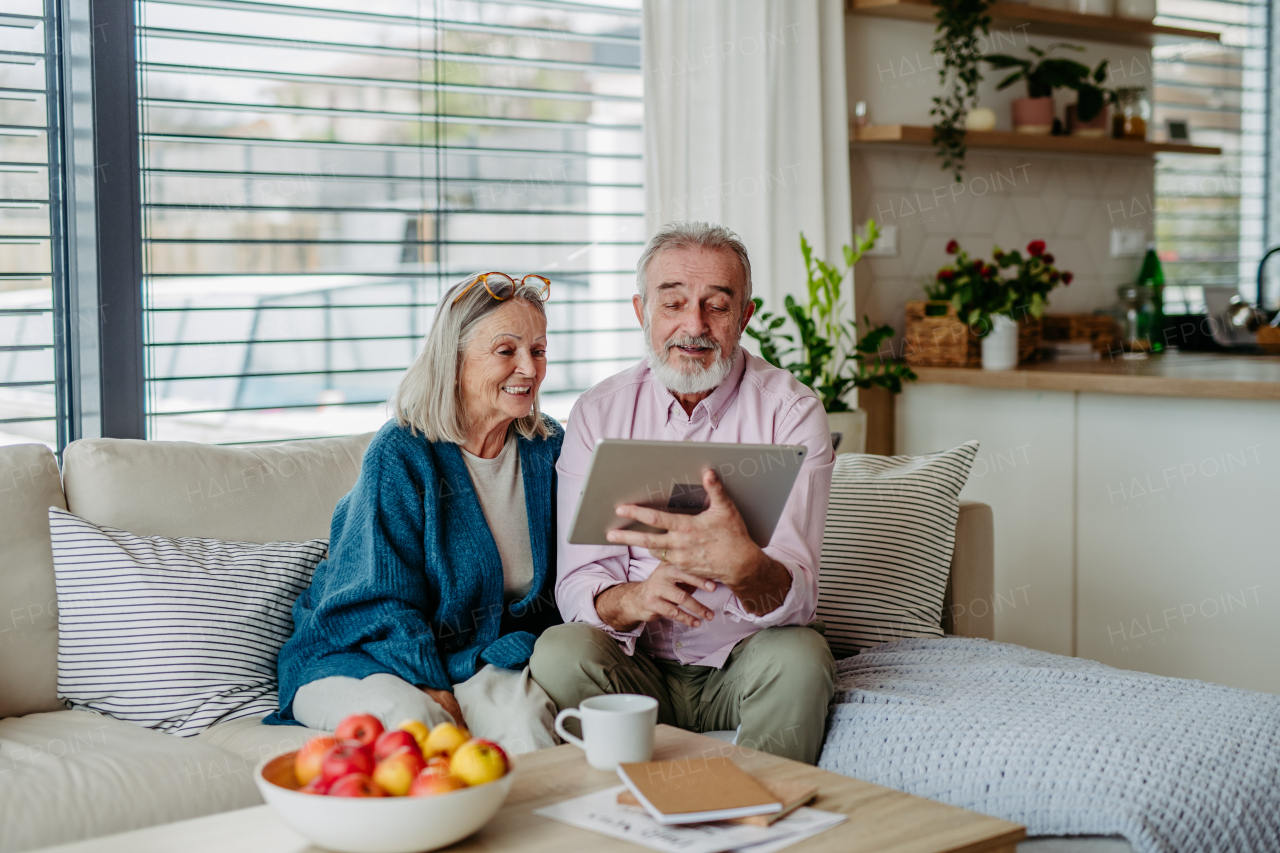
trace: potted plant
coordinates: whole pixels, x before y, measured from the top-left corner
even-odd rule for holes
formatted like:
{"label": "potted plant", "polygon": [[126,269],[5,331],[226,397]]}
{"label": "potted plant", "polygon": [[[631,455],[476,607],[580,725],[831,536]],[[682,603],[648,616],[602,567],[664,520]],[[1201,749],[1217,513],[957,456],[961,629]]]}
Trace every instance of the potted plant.
{"label": "potted plant", "polygon": [[1001,54],[984,57],[984,61],[996,68],[1012,68],[1016,69],[996,85],[997,90],[1002,90],[1021,80],[1026,81],[1028,97],[1012,101],[1013,126],[1016,132],[1032,134],[1048,134],[1053,131],[1054,113],[1053,90],[1061,88],[1078,88],[1080,81],[1088,77],[1090,72],[1087,66],[1073,60],[1053,57],[1050,53],[1059,48],[1082,51],[1084,47],[1063,43],[1054,43],[1044,50],[1029,44],[1027,50],[1036,58],[1030,59]]}
{"label": "potted plant", "polygon": [[1106,80],[1109,60],[1103,59],[1095,70],[1077,81],[1073,87],[1077,93],[1077,103],[1067,106],[1066,122],[1068,133],[1075,136],[1088,137],[1104,137],[1108,131],[1106,108],[1108,101],[1114,102],[1115,94],[1101,84]]}
{"label": "potted plant", "polygon": [[992,0],[935,0],[937,22],[933,51],[943,56],[938,79],[945,93],[934,97],[930,115],[937,117],[933,130],[933,140],[938,156],[943,159],[942,169],[952,171],[956,181],[960,181],[966,152],[964,119],[972,107],[976,105],[978,86],[982,79],[980,69],[981,51],[977,34],[989,35],[990,17],[987,13]]}
{"label": "potted plant", "polygon": [[1015,368],[1021,359],[1020,350],[1034,350],[1038,345],[1020,347],[1020,332],[1037,325],[1048,303],[1048,294],[1060,284],[1069,285],[1073,274],[1056,269],[1054,256],[1046,252],[1044,240],[1034,240],[1028,243],[1025,256],[1017,251],[1005,253],[998,247],[993,248],[993,263],[971,258],[954,239],[947,244],[946,251],[956,257],[954,262],[941,268],[925,289],[929,299],[949,301],[980,343],[984,370],[1003,370]]}
{"label": "potted plant", "polygon": [[[807,275],[807,300],[803,305],[790,295],[785,296],[783,316],[763,310],[763,299],[753,299],[757,310],[745,332],[759,344],[761,356],[772,365],[788,370],[797,380],[814,390],[826,411],[835,444],[839,449],[842,437],[865,436],[866,412],[851,409],[843,397],[852,388],[882,388],[894,393],[901,392],[903,382],[917,379],[907,364],[878,358],[882,344],[896,333],[890,325],[875,326],[864,316],[862,329],[848,314],[844,298],[844,279],[864,253],[873,246],[879,234],[875,221],[868,221],[866,238],[855,238],[855,248],[843,247],[845,273],[815,256],[803,233],[800,238]],[[844,452],[862,452],[861,441],[844,441]],[[789,318],[794,330],[783,330]]]}

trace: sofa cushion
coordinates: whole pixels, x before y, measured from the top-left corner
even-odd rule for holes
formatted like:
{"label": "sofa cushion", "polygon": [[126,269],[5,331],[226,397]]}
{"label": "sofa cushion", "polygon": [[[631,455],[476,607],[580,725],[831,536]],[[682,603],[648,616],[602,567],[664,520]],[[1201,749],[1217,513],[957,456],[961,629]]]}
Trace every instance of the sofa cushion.
{"label": "sofa cushion", "polygon": [[56,694],[57,619],[53,567],[47,520],[48,507],[65,508],[57,460],[46,446],[34,443],[0,447],[0,605],[0,710],[0,718],[64,708]]}
{"label": "sofa cushion", "polygon": [[90,710],[181,736],[193,736],[216,722],[271,713],[277,709],[276,661],[280,649],[293,632],[292,604],[310,583],[315,566],[327,552],[327,539],[297,543],[235,543],[209,539],[146,537],[93,524],[56,507],[48,510],[59,604],[58,695],[77,709]]}
{"label": "sofa cushion", "polygon": [[221,723],[207,728],[196,737],[200,741],[235,754],[245,764],[255,766],[264,759],[286,752],[298,749],[310,739],[327,733],[301,726],[285,725],[266,726],[261,721],[265,716],[259,715]]}
{"label": "sofa cushion", "polygon": [[245,542],[301,541],[328,536],[332,514],[337,501],[350,490],[358,476],[362,455],[373,434],[245,447],[225,447],[185,442],[162,442],[94,438],[71,443],[64,452],[64,484],[67,496],[66,509],[89,521],[142,535],[203,538]]}
{"label": "sofa cushion", "polygon": [[820,564],[820,590],[817,615],[826,625],[826,637],[836,658],[847,657],[867,647],[903,637],[942,637],[942,611],[954,545],[960,494],[977,452],[979,443],[972,441],[946,451],[917,457],[847,454],[836,457]]}
{"label": "sofa cushion", "polygon": [[235,755],[194,738],[179,738],[87,712],[61,711],[0,720],[0,853],[31,849],[261,804],[252,776],[253,767]]}

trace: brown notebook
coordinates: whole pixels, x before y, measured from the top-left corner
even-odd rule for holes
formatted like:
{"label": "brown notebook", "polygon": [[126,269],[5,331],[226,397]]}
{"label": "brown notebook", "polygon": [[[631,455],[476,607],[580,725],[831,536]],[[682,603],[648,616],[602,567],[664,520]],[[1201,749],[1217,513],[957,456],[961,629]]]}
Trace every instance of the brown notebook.
{"label": "brown notebook", "polygon": [[663,825],[717,821],[781,812],[784,804],[756,780],[727,758],[717,757],[619,764],[618,775],[638,801],[654,819]]}
{"label": "brown notebook", "polygon": [[[817,796],[818,786],[804,781],[764,779],[756,778],[760,785],[783,804],[783,810],[775,813],[728,819],[725,823],[761,826],[766,827],[789,814],[801,806],[811,801]],[[639,808],[643,808],[631,792],[627,790],[619,793],[616,800],[618,804]]]}

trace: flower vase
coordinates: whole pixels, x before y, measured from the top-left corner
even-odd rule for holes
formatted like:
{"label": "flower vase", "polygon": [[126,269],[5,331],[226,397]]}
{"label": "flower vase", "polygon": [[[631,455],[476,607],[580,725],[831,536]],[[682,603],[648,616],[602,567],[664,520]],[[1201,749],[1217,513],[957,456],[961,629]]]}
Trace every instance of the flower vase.
{"label": "flower vase", "polygon": [[1019,361],[1018,342],[1018,323],[1005,315],[994,315],[991,331],[981,339],[981,348],[982,366],[984,370],[999,371],[1015,369]]}

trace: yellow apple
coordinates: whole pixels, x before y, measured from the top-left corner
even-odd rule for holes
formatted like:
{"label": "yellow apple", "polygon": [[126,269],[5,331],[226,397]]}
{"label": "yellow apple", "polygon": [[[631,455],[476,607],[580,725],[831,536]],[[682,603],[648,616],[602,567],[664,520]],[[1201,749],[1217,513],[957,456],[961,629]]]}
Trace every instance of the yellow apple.
{"label": "yellow apple", "polygon": [[480,739],[470,739],[456,749],[450,761],[450,768],[453,774],[471,786],[484,784],[502,777],[508,770],[508,760],[502,748],[491,741]]}
{"label": "yellow apple", "polygon": [[416,749],[405,745],[378,763],[372,776],[373,781],[392,796],[405,796],[419,773],[426,768],[426,763],[416,751]]}
{"label": "yellow apple", "polygon": [[444,754],[452,756],[456,750],[470,738],[469,733],[450,722],[443,722],[432,728],[422,748],[423,756],[428,759],[436,755]]}
{"label": "yellow apple", "polygon": [[426,742],[429,735],[430,730],[423,722],[416,720],[405,720],[398,725],[397,729],[405,731],[411,734],[417,742],[420,749],[425,753]]}

